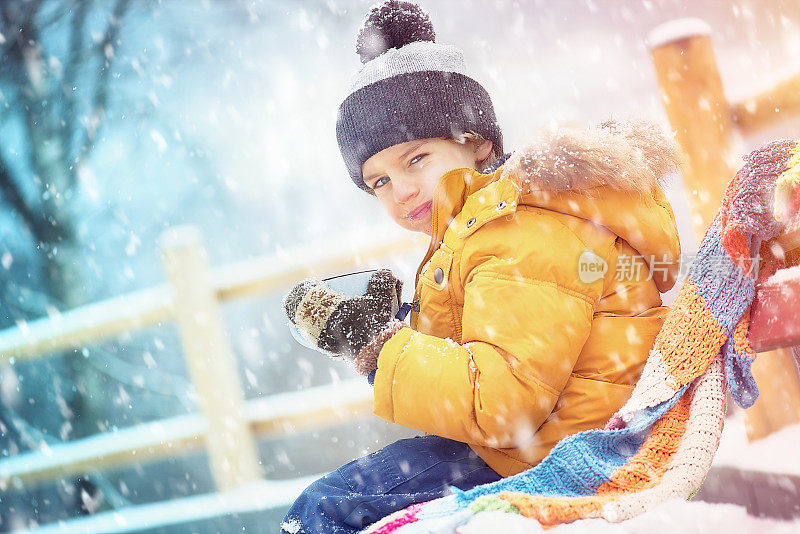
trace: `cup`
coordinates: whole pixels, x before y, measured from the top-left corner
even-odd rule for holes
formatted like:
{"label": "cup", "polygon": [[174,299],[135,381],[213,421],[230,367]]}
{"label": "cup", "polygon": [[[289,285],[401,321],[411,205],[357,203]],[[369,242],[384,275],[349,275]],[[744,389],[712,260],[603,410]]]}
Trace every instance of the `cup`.
{"label": "cup", "polygon": [[[349,296],[360,296],[366,293],[369,279],[377,270],[374,269],[370,270],[344,274],[321,280],[327,285],[336,292]],[[297,342],[306,347],[325,354],[329,354],[304,337],[293,323],[289,322],[289,328],[292,335]]]}

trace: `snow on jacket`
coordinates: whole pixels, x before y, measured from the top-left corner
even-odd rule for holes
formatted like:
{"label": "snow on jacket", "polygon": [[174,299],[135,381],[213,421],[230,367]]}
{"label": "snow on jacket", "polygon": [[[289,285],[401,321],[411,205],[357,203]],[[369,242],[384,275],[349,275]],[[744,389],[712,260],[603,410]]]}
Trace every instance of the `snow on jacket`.
{"label": "snow on jacket", "polygon": [[432,242],[417,272],[415,298],[421,309],[381,349],[374,385],[374,413],[389,421],[469,444],[494,470],[506,477],[539,463],[561,438],[582,430],[601,427],[629,398],[667,311],[659,296],[674,285],[679,269],[680,246],[673,212],[657,180],[672,169],[673,146],[649,124],[610,124],[585,132],[561,130],[517,153],[490,175],[462,167],[443,174],[434,192]]}

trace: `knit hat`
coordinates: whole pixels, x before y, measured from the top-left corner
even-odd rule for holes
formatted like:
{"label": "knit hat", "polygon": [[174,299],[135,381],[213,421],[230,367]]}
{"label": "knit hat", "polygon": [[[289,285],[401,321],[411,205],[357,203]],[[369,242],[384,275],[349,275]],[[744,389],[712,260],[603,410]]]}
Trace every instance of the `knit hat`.
{"label": "knit hat", "polygon": [[357,40],[357,51],[364,64],[353,78],[347,96],[339,107],[337,119],[337,139],[345,164],[352,179],[359,188],[372,192],[363,180],[362,165],[367,159],[384,149],[411,140],[440,137],[458,138],[469,131],[491,140],[498,153],[502,153],[502,137],[489,95],[481,85],[467,74],[462,51],[453,46],[436,43],[433,27],[427,14],[416,3],[389,0],[370,9]]}

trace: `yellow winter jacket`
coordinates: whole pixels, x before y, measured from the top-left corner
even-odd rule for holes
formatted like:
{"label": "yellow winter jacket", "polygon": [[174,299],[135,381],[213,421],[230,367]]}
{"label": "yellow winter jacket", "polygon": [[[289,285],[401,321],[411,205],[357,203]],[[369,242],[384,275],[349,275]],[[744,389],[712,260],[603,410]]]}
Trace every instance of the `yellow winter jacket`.
{"label": "yellow winter jacket", "polygon": [[407,327],[400,330],[381,349],[374,385],[374,413],[389,421],[469,444],[496,472],[507,477],[539,463],[559,440],[576,432],[602,426],[630,395],[667,311],[659,296],[676,283],[680,246],[673,212],[656,179],[671,169],[671,144],[644,125],[610,125],[590,132],[559,131],[517,153],[491,175],[462,167],[443,174],[434,192],[432,242],[417,272],[415,299],[420,306]]}

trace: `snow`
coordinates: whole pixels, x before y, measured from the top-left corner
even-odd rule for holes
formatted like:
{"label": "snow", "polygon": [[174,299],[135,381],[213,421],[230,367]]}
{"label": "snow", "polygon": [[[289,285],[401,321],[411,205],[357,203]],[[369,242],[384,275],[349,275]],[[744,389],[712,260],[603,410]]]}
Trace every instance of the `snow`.
{"label": "snow", "polygon": [[288,521],[283,522],[281,525],[281,529],[285,531],[289,534],[296,534],[300,530],[302,526],[300,522],[296,519],[293,518]]}
{"label": "snow", "polygon": [[[181,531],[180,525],[204,519],[211,519],[230,514],[241,514],[284,506],[299,494],[301,490],[320,476],[319,474],[290,480],[258,481],[230,491],[195,496],[159,503],[130,506],[117,511],[102,512],[86,518],[74,519],[69,522],[69,532],[80,533],[132,533],[159,527],[176,526],[176,531]],[[54,523],[32,530],[37,534],[63,533],[67,531],[63,524]],[[271,531],[266,527],[265,532]]]}
{"label": "snow", "polygon": [[773,285],[777,285],[789,282],[797,281],[800,277],[800,265],[778,270],[766,280],[765,284]]}
{"label": "snow", "polygon": [[[365,259],[354,247],[367,239],[364,220],[381,221],[371,199],[349,188],[333,133],[336,107],[358,60],[352,46],[365,6],[331,0],[296,8],[259,0],[251,2],[156,2],[153,13],[139,5],[123,21],[121,39],[103,46],[106,3],[85,3],[105,8],[95,15],[86,43],[101,46],[102,59],[113,58],[111,100],[101,114],[88,107],[76,110],[75,131],[88,130],[81,149],[95,149],[77,162],[78,194],[72,200],[83,268],[82,296],[98,303],[79,316],[62,310],[59,329],[50,331],[54,351],[77,318],[101,327],[119,319],[118,309],[141,308],[157,324],[165,317],[170,300],[149,291],[118,302],[101,300],[163,281],[156,237],[167,224],[201,223],[212,266],[264,255],[268,258],[247,270],[254,283],[262,283],[273,262],[301,266],[355,229],[361,234],[344,248],[371,266],[384,266],[383,260]],[[449,1],[429,5],[442,42],[458,45],[492,97],[510,150],[548,121],[585,123],[619,113],[663,114],[648,55],[641,38],[647,29],[676,16],[701,16],[713,25],[716,51],[727,88],[737,91],[768,76],[800,54],[800,33],[789,0],[777,3],[652,0],[603,4],[590,0],[575,3],[461,2]],[[67,392],[72,384],[66,375],[46,377],[43,363],[39,383],[27,359],[44,324],[31,319],[45,314],[44,287],[31,276],[40,271],[30,238],[7,214],[0,222],[0,273],[8,279],[0,310],[19,323],[21,337],[0,336],[0,353],[10,357],[0,367],[0,400],[52,436],[70,440],[87,434]],[[195,407],[185,393],[181,351],[169,328],[141,332],[151,349],[138,350],[139,337],[123,339],[120,346],[82,348],[75,363],[111,382],[76,384],[110,411],[97,417],[99,428],[113,428],[153,417],[171,418]],[[266,396],[318,383],[347,370],[298,352],[279,320],[266,318],[278,307],[269,302],[229,305],[227,318],[246,364],[243,370],[248,393]],[[3,157],[19,170],[24,193],[37,202],[58,199],[64,190],[40,188],[41,179],[25,168],[29,150],[17,120],[3,121]],[[50,29],[71,19],[41,17],[52,25],[41,29],[42,60],[31,65],[40,83],[69,68],[68,54],[61,54],[65,35]],[[175,494],[152,488],[176,481],[171,474],[161,471],[150,486],[134,477],[118,482],[123,494],[139,499],[168,498]],[[358,450],[368,441],[363,433],[344,432],[317,445],[319,451]],[[685,250],[692,250],[693,238],[682,187],[671,192]],[[86,63],[85,73],[68,85],[50,84],[84,102],[98,70]],[[33,503],[4,518],[6,528],[55,517],[36,511]],[[8,82],[0,88],[0,108],[9,116],[20,109],[16,86]],[[277,469],[297,462],[300,454],[266,456],[264,465]],[[25,440],[12,437],[5,452],[12,455],[28,452]],[[272,257],[298,243],[312,244],[295,257]],[[291,404],[290,397],[277,397],[263,402],[266,411]],[[193,468],[176,456],[181,475],[195,484]],[[324,466],[285,468],[281,475],[299,475]],[[767,446],[749,455],[774,461]],[[255,337],[239,325],[259,324],[261,336]],[[77,495],[39,509],[68,507]],[[69,258],[70,249],[60,244],[50,254]],[[12,354],[1,349],[24,342],[25,350]],[[58,8],[61,3],[47,0],[35,3]],[[84,505],[95,501],[95,493],[87,492]],[[117,506],[107,500],[97,511]],[[476,23],[476,8],[487,15]],[[13,41],[5,31],[0,45]],[[327,456],[329,470],[339,465]],[[234,294],[242,285],[227,285]],[[62,449],[49,445],[57,457]]]}
{"label": "snow", "polygon": [[748,516],[743,507],[729,504],[713,504],[675,499],[664,503],[660,506],[635,518],[616,524],[600,519],[583,520],[545,530],[534,520],[514,514],[506,514],[502,512],[486,512],[478,515],[466,525],[457,529],[457,534],[482,534],[490,532],[502,532],[506,534],[533,534],[542,532],[562,534],[578,534],[582,533],[601,534],[645,534],[668,533],[699,534],[732,530],[739,534],[784,534],[796,533],[800,528],[800,521],[787,522]]}
{"label": "snow", "polygon": [[684,18],[667,22],[658,26],[649,33],[647,37],[647,43],[652,49],[670,42],[694,36],[709,35],[712,33],[711,27],[704,20],[696,18]]}
{"label": "snow", "polygon": [[762,439],[751,442],[747,442],[744,419],[738,414],[726,418],[722,436],[717,453],[714,459],[713,466],[720,467],[726,466],[745,470],[749,470],[780,474],[800,475],[800,457],[797,453],[797,445],[800,441],[800,423],[788,426]]}
{"label": "snow", "polygon": [[193,225],[176,225],[161,234],[160,239],[160,247],[164,250],[171,250],[197,246],[204,242],[204,236],[197,226]]}

